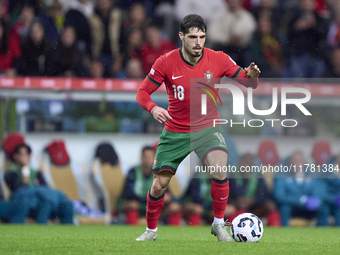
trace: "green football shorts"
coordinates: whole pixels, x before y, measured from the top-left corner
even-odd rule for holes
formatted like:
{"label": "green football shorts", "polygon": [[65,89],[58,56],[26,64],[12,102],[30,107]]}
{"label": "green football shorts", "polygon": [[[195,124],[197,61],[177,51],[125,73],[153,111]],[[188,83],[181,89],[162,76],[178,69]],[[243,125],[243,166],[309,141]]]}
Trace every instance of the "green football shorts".
{"label": "green football shorts", "polygon": [[164,129],[160,137],[160,140],[157,149],[153,167],[153,173],[158,173],[164,171],[169,171],[175,174],[177,169],[179,165],[184,159],[187,155],[194,151],[200,159],[204,162],[209,152],[216,150],[220,150],[224,151],[228,153],[227,148],[223,134],[223,127],[210,127],[197,132],[187,133],[177,133],[169,131]]}

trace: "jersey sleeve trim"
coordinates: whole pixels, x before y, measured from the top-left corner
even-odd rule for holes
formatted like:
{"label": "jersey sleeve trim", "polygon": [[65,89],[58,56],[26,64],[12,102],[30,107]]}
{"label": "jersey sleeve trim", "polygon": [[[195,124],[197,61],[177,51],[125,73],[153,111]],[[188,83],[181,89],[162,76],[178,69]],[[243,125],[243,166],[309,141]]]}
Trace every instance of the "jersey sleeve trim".
{"label": "jersey sleeve trim", "polygon": [[231,78],[234,79],[236,79],[239,75],[243,69],[244,68],[240,67],[238,69]]}
{"label": "jersey sleeve trim", "polygon": [[152,83],[158,87],[160,87],[161,83],[158,82],[152,78],[148,75],[147,76],[147,77]]}

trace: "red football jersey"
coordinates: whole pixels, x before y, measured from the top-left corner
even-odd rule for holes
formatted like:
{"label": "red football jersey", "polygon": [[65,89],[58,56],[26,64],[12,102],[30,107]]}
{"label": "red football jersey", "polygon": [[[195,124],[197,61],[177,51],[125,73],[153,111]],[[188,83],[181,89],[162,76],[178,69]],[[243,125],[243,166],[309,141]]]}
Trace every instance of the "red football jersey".
{"label": "red football jersey", "polygon": [[[204,47],[201,57],[197,63],[193,64],[186,61],[182,54],[181,49],[174,50],[158,58],[152,67],[147,77],[152,83],[159,87],[164,81],[169,97],[169,106],[168,111],[172,119],[165,122],[165,129],[172,132],[180,132],[185,133],[190,132],[194,132],[213,126],[213,119],[220,119],[215,101],[207,94],[207,115],[201,115],[201,95],[207,93],[197,87],[205,88],[209,86],[213,87],[214,84],[219,84],[221,78],[225,76],[236,79],[243,69],[239,66],[225,53],[214,51]],[[218,103],[217,97],[210,88],[211,94]]]}

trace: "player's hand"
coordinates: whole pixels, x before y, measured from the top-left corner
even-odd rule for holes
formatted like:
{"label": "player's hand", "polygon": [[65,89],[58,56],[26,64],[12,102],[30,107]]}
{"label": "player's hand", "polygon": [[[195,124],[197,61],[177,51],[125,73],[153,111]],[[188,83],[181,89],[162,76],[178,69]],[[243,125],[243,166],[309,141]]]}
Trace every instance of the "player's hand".
{"label": "player's hand", "polygon": [[253,62],[248,66],[250,67],[244,68],[246,76],[250,78],[257,78],[260,74],[261,72],[257,65]]}
{"label": "player's hand", "polygon": [[161,107],[157,106],[155,106],[151,111],[151,112],[153,116],[157,121],[161,123],[165,123],[168,120],[172,120],[172,118],[169,114],[168,111]]}

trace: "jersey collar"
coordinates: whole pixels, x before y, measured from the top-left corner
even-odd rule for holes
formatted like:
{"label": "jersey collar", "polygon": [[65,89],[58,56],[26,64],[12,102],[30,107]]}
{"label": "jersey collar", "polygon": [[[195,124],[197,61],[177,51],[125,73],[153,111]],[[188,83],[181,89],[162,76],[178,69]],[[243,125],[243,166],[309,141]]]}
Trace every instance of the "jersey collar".
{"label": "jersey collar", "polygon": [[194,66],[199,63],[202,58],[203,58],[204,52],[204,48],[202,49],[202,53],[198,61],[194,64],[191,63],[185,59],[182,53],[181,48],[179,48],[180,55],[183,61],[189,65],[193,67]]}

